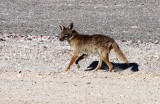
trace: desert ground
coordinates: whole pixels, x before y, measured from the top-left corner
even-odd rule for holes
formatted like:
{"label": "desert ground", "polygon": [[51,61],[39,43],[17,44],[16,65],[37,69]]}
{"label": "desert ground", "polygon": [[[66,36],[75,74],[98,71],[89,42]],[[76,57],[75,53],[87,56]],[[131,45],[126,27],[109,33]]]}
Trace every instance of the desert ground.
{"label": "desert ground", "polygon": [[[158,0],[152,0],[148,1],[144,0],[106,0],[108,1],[100,0],[96,1],[92,0],[87,1],[83,0],[76,1],[72,0],[1,0],[0,3],[0,104],[159,104],[160,102],[160,33],[160,4]],[[129,65],[124,64],[121,60],[120,61],[112,50],[110,54],[110,59],[114,67],[113,72],[109,72],[107,66],[103,63],[101,69],[95,72],[92,68],[94,69],[97,64],[98,56],[94,56],[92,55],[80,62],[80,69],[74,63],[70,70],[66,72],[65,69],[72,55],[72,49],[67,42],[60,42],[57,36],[60,32],[59,25],[63,25],[67,26],[70,22],[74,22],[74,28],[79,32],[89,34],[99,33],[109,35],[114,38],[119,45],[123,52],[129,60]]]}

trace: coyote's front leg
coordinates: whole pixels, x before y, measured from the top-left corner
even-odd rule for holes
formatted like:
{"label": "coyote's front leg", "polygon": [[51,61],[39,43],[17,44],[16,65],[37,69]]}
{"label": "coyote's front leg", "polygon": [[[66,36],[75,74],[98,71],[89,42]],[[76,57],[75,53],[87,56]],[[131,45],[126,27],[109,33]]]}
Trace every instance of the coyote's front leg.
{"label": "coyote's front leg", "polygon": [[72,58],[71,58],[70,62],[67,67],[66,70],[67,72],[69,70],[71,65],[74,63],[78,56],[77,54],[73,54]]}

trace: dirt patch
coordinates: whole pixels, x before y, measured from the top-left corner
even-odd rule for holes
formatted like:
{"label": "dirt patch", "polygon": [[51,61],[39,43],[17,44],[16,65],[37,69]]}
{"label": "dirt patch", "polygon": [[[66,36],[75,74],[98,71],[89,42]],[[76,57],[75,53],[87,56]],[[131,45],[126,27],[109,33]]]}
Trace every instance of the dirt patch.
{"label": "dirt patch", "polygon": [[160,82],[159,84],[160,76],[160,44],[156,43],[136,41],[125,41],[116,40],[127,57],[131,65],[126,67],[119,59],[118,59],[113,51],[111,51],[110,59],[114,67],[114,71],[110,74],[106,65],[103,65],[102,69],[94,73],[94,70],[88,71],[84,70],[91,64],[96,64],[98,56],[92,56],[79,63],[81,67],[79,70],[74,64],[68,72],[64,71],[66,66],[70,59],[72,54],[72,50],[67,42],[63,42],[65,43],[60,42],[56,37],[52,36],[23,36],[16,34],[4,34],[0,36],[3,41],[0,41],[0,92],[1,98],[0,102],[3,103],[34,104],[54,103],[58,104],[69,103],[73,104],[78,102],[83,104],[90,103],[97,104],[97,102],[101,104],[108,102],[112,104],[119,103],[132,103],[130,104],[141,103],[148,104],[155,103],[159,103],[160,87]]}

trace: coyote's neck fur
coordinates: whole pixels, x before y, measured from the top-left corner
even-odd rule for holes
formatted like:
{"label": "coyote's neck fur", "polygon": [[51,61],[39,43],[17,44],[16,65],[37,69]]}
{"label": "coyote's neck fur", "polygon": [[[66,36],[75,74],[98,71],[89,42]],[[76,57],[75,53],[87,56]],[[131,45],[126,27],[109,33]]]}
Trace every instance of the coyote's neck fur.
{"label": "coyote's neck fur", "polygon": [[73,40],[74,40],[74,38],[78,35],[80,35],[75,31],[70,34],[71,36],[72,37],[68,37],[67,40],[69,43]]}
{"label": "coyote's neck fur", "polygon": [[81,34],[80,35],[77,31],[73,30],[73,34],[72,32],[71,37],[67,38],[68,43],[72,46],[74,45],[74,41],[79,39],[79,38]]}

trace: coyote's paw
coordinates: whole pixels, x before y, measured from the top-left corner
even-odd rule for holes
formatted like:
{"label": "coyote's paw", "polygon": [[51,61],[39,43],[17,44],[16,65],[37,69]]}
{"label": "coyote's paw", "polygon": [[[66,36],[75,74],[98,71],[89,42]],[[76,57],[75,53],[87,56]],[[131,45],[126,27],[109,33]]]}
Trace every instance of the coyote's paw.
{"label": "coyote's paw", "polygon": [[68,71],[70,68],[71,67],[67,67],[65,71]]}

